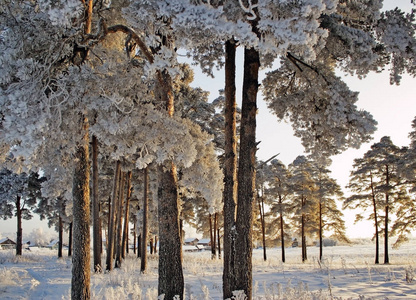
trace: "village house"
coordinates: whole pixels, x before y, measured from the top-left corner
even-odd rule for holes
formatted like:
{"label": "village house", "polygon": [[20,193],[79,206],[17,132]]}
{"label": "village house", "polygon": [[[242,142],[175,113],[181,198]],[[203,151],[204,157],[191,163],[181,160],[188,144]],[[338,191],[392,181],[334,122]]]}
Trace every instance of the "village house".
{"label": "village house", "polygon": [[16,243],[7,237],[0,239],[0,249],[15,249],[16,247]]}

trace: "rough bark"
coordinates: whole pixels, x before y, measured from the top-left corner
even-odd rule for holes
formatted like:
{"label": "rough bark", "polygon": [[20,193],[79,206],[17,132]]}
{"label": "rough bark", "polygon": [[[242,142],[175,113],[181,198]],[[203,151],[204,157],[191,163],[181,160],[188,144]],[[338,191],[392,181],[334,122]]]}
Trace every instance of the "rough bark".
{"label": "rough bark", "polygon": [[132,190],[131,181],[132,173],[130,170],[127,174],[127,184],[126,199],[124,213],[124,224],[123,228],[122,247],[122,252],[121,250],[122,258],[124,259],[126,255],[127,252],[128,254],[128,247],[129,219],[129,210],[131,194],[131,188]]}
{"label": "rough bark", "polygon": [[223,299],[232,298],[232,292],[236,284],[236,278],[234,273],[235,239],[235,211],[236,205],[237,175],[236,171],[237,163],[236,122],[236,96],[235,73],[236,67],[235,63],[236,49],[236,45],[234,41],[230,40],[225,43],[225,140],[224,163],[224,184],[223,199],[224,205],[223,209],[224,221],[224,238],[223,242],[224,254],[223,285]]}
{"label": "rough bark", "polygon": [[72,273],[71,296],[72,300],[87,299],[91,298],[90,290],[90,233],[89,229],[90,213],[90,196],[89,179],[90,181],[89,148],[88,121],[87,116],[81,116],[81,133],[82,138],[76,150],[75,157],[75,163],[73,185],[73,229],[74,237],[73,241],[74,253],[72,257]]}
{"label": "rough bark", "polygon": [[94,135],[92,138],[92,194],[93,226],[93,249],[94,271],[97,272],[101,272],[102,270],[101,255],[102,249],[102,242],[100,233],[101,229],[100,217],[98,191],[98,155],[98,140]]}
{"label": "rough bark", "polygon": [[241,118],[239,163],[238,172],[238,185],[237,194],[238,198],[237,207],[237,215],[236,226],[237,232],[235,261],[237,284],[237,290],[244,290],[248,300],[252,300],[252,238],[253,208],[255,197],[255,183],[256,167],[255,163],[256,149],[256,123],[258,82],[258,74],[260,63],[259,52],[253,48],[245,48],[244,55],[244,67],[243,88]]}
{"label": "rough bark", "polygon": [[177,186],[177,181],[176,168],[173,164],[166,171],[163,166],[158,166],[159,178],[158,198],[159,234],[160,245],[159,248],[159,274],[158,295],[164,294],[166,299],[172,299],[177,295],[183,300],[184,284],[184,280],[182,266],[182,258],[181,239],[179,227],[179,208]]}
{"label": "rough bark", "polygon": [[21,201],[21,197],[19,194],[16,198],[16,208],[17,226],[17,230],[16,249],[16,255],[22,255],[22,216]]}
{"label": "rough bark", "polygon": [[148,179],[148,168],[146,167],[143,171],[144,181],[144,185],[143,206],[143,217],[142,232],[141,237],[142,235],[141,256],[141,272],[145,272],[147,268],[147,252],[148,228],[148,190],[149,186]]}
{"label": "rough bark", "polygon": [[116,201],[118,193],[118,189],[120,172],[121,166],[120,161],[117,161],[116,164],[113,184],[113,188],[109,215],[108,232],[107,251],[106,266],[106,270],[111,271],[113,268],[114,244],[115,222],[115,212],[116,205],[114,205]]}

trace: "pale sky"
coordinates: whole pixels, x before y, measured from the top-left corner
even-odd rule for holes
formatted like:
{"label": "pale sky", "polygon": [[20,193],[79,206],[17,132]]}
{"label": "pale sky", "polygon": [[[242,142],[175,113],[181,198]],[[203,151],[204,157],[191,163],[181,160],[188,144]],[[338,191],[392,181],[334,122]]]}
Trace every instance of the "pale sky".
{"label": "pale sky", "polygon": [[[337,179],[339,185],[343,187],[347,185],[354,158],[362,157],[364,153],[370,149],[371,144],[378,142],[382,136],[390,136],[394,144],[398,146],[409,146],[408,134],[411,130],[411,123],[416,114],[416,79],[404,75],[400,86],[390,86],[388,72],[379,74],[371,74],[362,80],[349,76],[344,78],[351,90],[360,91],[359,100],[357,106],[361,109],[369,111],[378,122],[377,131],[374,135],[374,139],[357,150],[351,149],[333,158],[332,171],[332,177]],[[261,141],[257,155],[259,159],[265,160],[280,152],[278,159],[288,166],[298,155],[303,155],[303,148],[298,139],[294,137],[290,124],[277,121],[276,117],[270,114],[265,104],[261,99],[261,94],[259,94],[258,106],[259,110],[257,121],[257,140]],[[374,230],[372,223],[366,222],[360,222],[354,226],[355,213],[351,211],[344,211],[347,228],[347,236],[352,237],[372,237]],[[196,72],[194,86],[199,86],[203,89],[211,92],[211,99],[215,99],[218,95],[218,90],[223,88],[224,78],[222,69],[214,79],[206,78],[206,76]],[[0,236],[15,236],[16,228],[16,219],[6,221],[0,220]],[[34,228],[43,227],[45,231],[49,230],[45,222],[41,223],[36,215],[32,221],[24,221],[23,226],[24,235],[30,233]],[[386,0],[385,7],[389,9],[399,6],[409,11],[412,6],[409,0]],[[237,97],[240,97],[242,66],[238,63],[237,73],[239,85],[237,89]],[[344,187],[344,193],[348,195],[348,191]],[[241,62],[241,51],[239,52]]]}

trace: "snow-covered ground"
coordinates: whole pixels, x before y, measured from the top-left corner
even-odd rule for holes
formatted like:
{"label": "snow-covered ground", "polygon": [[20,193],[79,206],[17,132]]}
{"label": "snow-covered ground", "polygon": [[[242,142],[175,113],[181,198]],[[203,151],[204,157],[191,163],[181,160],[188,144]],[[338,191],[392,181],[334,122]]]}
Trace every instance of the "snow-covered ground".
{"label": "snow-covered ground", "polygon": [[[308,247],[308,262],[301,263],[301,248],[286,248],[286,264],[281,263],[281,250],[276,248],[267,250],[268,261],[263,261],[263,250],[254,250],[253,259],[253,299],[416,299],[416,241],[404,245],[399,249],[390,249],[390,265],[374,265],[374,245],[341,246],[324,248],[324,261],[318,264],[319,247]],[[47,249],[34,249],[24,252],[23,256],[17,258],[11,250],[0,250],[0,299],[70,299],[71,271],[71,260],[67,257],[58,260],[56,251]],[[91,281],[92,299],[157,299],[157,257],[149,257],[149,268],[146,274],[140,274],[140,261],[131,253],[120,268],[106,274],[93,274]],[[197,253],[184,253],[185,299],[222,299],[222,260],[210,260],[210,253],[206,251]],[[380,262],[383,262],[383,255],[381,251]]]}

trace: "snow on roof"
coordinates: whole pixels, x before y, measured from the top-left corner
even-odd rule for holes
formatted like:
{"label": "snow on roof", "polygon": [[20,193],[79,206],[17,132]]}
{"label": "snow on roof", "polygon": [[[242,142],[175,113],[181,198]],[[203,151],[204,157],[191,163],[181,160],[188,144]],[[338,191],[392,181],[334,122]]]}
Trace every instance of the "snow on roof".
{"label": "snow on roof", "polygon": [[202,239],[198,241],[198,244],[206,244],[210,243],[210,239],[206,238],[204,239]]}
{"label": "snow on roof", "polygon": [[15,242],[7,237],[0,239],[0,244],[15,244]]}
{"label": "snow on roof", "polygon": [[200,241],[196,238],[186,238],[184,241],[185,243],[190,242],[192,242],[196,240],[196,241]]}

